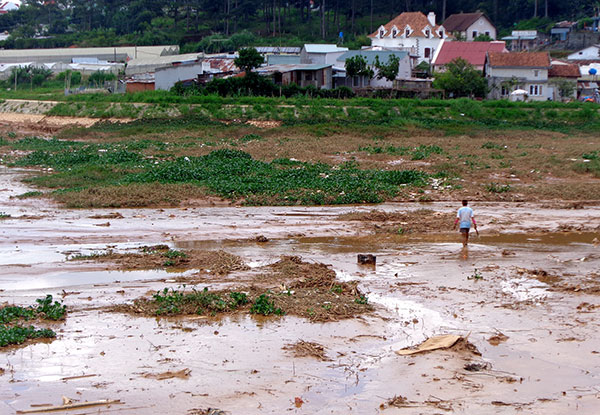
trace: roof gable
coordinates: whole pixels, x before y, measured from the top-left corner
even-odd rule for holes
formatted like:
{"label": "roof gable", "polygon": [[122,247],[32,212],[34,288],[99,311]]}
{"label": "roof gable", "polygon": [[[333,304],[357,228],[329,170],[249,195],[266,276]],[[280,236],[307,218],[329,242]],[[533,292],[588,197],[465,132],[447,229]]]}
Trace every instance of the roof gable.
{"label": "roof gable", "polygon": [[487,52],[493,52],[506,53],[505,42],[501,41],[483,42],[471,42],[446,41],[442,45],[434,63],[436,65],[445,65],[457,58],[461,58],[474,66],[480,66],[484,65]]}
{"label": "roof gable", "polygon": [[431,35],[436,38],[440,38],[439,31],[441,26],[437,25],[431,28],[431,24],[426,16],[420,12],[404,12],[387,23],[371,34],[369,37],[377,37],[381,28],[382,27],[385,29],[385,35],[391,33],[392,26],[396,26],[400,31],[401,35],[407,26],[410,26],[411,32],[408,38],[417,37],[425,37],[425,30],[428,25],[431,29]]}
{"label": "roof gable", "polygon": [[491,67],[529,67],[550,68],[550,60],[548,52],[516,52],[510,53],[488,52],[488,62]]}
{"label": "roof gable", "polygon": [[483,17],[489,21],[483,12],[476,12],[474,13],[464,13],[454,14],[450,16],[444,21],[443,25],[448,31],[453,32],[460,32],[465,31],[474,23],[480,18]]}

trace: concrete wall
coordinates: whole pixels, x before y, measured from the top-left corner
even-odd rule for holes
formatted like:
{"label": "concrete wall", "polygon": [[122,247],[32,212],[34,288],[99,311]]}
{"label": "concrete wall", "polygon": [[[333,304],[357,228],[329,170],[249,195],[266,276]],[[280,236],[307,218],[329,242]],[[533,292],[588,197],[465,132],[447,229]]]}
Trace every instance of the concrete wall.
{"label": "concrete wall", "polygon": [[589,46],[600,43],[600,33],[597,33],[589,31],[570,32],[567,39],[566,49],[573,50],[578,50],[586,48]]}
{"label": "concrete wall", "polygon": [[174,66],[156,69],[155,76],[155,90],[169,90],[174,86],[176,82],[192,79],[196,79],[199,75],[203,73],[202,67],[202,63],[198,61],[198,63]]}
{"label": "concrete wall", "polygon": [[566,57],[570,60],[593,60],[595,59],[600,60],[600,47],[594,46],[589,47],[571,54]]}

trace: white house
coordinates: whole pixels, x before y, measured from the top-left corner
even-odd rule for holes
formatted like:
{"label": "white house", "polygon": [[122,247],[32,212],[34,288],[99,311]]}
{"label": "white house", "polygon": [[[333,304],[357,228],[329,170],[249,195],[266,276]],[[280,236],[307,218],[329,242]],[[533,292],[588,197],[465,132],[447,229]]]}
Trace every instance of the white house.
{"label": "white house", "polygon": [[492,52],[488,52],[486,58],[484,70],[490,90],[488,94],[488,99],[496,99],[509,98],[515,90],[524,90],[527,94],[527,99],[531,101],[545,101],[553,98],[553,88],[549,87],[548,80],[548,73],[551,65],[548,52],[518,52],[512,53]]}
{"label": "white house", "polygon": [[[410,53],[403,51],[387,51],[365,50],[353,50],[345,53],[339,57],[336,66],[344,68],[346,60],[355,56],[359,55],[363,57],[370,68],[374,70],[376,76],[377,70],[374,66],[377,56],[384,65],[388,62],[389,58],[393,55],[399,58],[399,70],[396,79],[410,79],[412,70]],[[393,86],[393,82],[385,79],[377,79],[375,76],[372,80],[361,79],[355,77],[352,79],[346,77],[344,85],[350,87],[357,87],[368,86],[390,88]]]}
{"label": "white house", "polygon": [[300,53],[300,63],[305,64],[311,64],[334,65],[338,57],[349,50],[348,48],[342,47],[332,44],[305,44]]}
{"label": "white house", "polygon": [[568,55],[567,60],[600,60],[600,44],[594,45]]}
{"label": "white house", "polygon": [[435,13],[431,12],[426,16],[420,12],[404,12],[386,24],[381,26],[373,33],[370,35],[372,47],[382,47],[387,49],[402,48],[412,48],[419,57],[419,62],[425,61],[429,63],[440,44],[441,40],[448,37],[446,29],[442,26],[436,24],[436,18]]}
{"label": "white house", "polygon": [[486,35],[495,41],[497,32],[495,27],[488,17],[482,12],[476,12],[474,13],[462,13],[450,15],[444,22],[443,25],[446,30],[458,39],[468,41],[472,41],[480,35]]}
{"label": "white house", "polygon": [[9,1],[0,1],[0,14],[4,14],[14,10],[18,10],[19,9],[21,5],[21,1],[19,0],[13,0]]}

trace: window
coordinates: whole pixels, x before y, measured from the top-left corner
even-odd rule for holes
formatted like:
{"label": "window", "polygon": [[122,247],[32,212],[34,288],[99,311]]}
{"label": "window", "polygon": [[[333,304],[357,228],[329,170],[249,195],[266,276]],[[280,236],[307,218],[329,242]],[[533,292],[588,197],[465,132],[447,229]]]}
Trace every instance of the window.
{"label": "window", "polygon": [[543,95],[542,85],[530,85],[530,95],[533,96],[539,96]]}
{"label": "window", "polygon": [[360,86],[360,78],[358,76],[354,76],[353,79],[353,86],[356,87]]}
{"label": "window", "polygon": [[425,32],[426,37],[429,38],[430,36],[430,31],[428,28]]}
{"label": "window", "polygon": [[490,36],[490,32],[488,31],[486,31],[485,34],[486,36]]}
{"label": "window", "polygon": [[311,81],[312,79],[312,72],[306,72],[305,75],[305,80],[307,81]]}
{"label": "window", "polygon": [[382,38],[383,38],[385,33],[383,29],[381,29],[379,33],[379,37]]}
{"label": "window", "polygon": [[409,37],[410,33],[410,29],[406,29],[405,33],[405,37]]}
{"label": "window", "polygon": [[539,75],[539,70],[534,70],[534,77],[538,77]]}
{"label": "window", "polygon": [[477,37],[478,33],[477,31],[473,31],[472,34],[473,39]]}
{"label": "window", "polygon": [[424,58],[430,58],[431,50],[430,48],[425,48],[424,51]]}
{"label": "window", "polygon": [[396,38],[397,34],[397,30],[396,32],[395,28],[392,32],[392,37],[395,38]]}
{"label": "window", "polygon": [[504,86],[502,86],[501,89],[501,94],[502,96],[506,96],[510,94],[510,89]]}
{"label": "window", "polygon": [[443,38],[444,37],[444,33],[443,30],[440,30],[439,33],[440,38]]}

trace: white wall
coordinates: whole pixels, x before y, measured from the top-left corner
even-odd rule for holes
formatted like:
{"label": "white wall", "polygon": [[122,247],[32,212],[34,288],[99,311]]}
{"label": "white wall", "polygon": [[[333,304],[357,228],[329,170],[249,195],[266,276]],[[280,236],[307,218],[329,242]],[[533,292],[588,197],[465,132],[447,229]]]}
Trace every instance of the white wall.
{"label": "white wall", "polygon": [[568,60],[579,60],[577,59],[585,60],[600,59],[600,48],[596,46],[591,46],[575,53],[568,55]]}
{"label": "white wall", "polygon": [[466,34],[466,41],[473,41],[474,39],[473,35],[473,31],[477,31],[477,35],[486,34],[486,32],[490,32],[489,36],[494,40],[496,40],[496,29],[487,19],[482,16],[469,27]]}
{"label": "white wall", "polygon": [[[501,82],[510,80],[514,77],[521,81],[518,85],[518,89],[523,89],[529,92],[531,87],[538,85],[538,90],[541,86],[541,92],[536,95],[529,93],[527,101],[547,101],[549,98],[554,99],[554,94],[553,87],[548,84],[548,69],[518,68],[491,68],[487,67],[486,76],[490,81],[490,88],[493,82],[498,87],[490,91],[488,97],[494,99],[501,98]],[[538,72],[537,77],[534,72],[537,70]]]}
{"label": "white wall", "polygon": [[174,66],[170,67],[157,69],[155,73],[155,90],[169,90],[174,86],[176,82],[190,79],[194,79],[198,77],[198,75],[203,73],[202,68],[202,63],[200,62],[194,64]]}
{"label": "white wall", "polygon": [[[412,47],[419,56],[418,63],[425,61],[428,63],[433,60],[433,56],[441,45],[442,40],[439,38],[427,38],[423,37],[405,38],[392,38],[387,36],[383,38],[372,38],[372,46],[378,46],[390,48],[406,47]],[[425,48],[430,48],[430,58],[425,58]]]}

